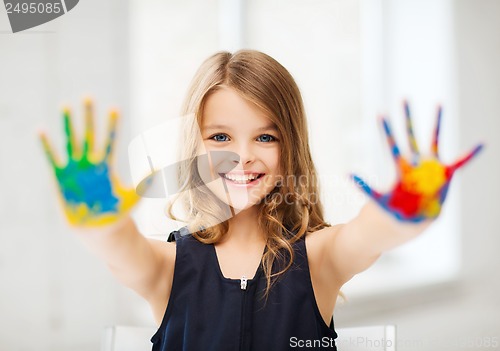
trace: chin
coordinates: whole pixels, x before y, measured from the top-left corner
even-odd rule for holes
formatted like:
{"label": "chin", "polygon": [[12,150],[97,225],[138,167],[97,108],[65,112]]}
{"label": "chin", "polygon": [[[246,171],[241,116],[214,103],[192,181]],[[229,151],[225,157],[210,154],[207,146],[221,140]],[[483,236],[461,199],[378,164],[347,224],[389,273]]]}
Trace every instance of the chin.
{"label": "chin", "polygon": [[237,212],[243,211],[253,207],[254,206],[256,206],[258,202],[248,201],[248,199],[244,200],[245,201],[240,201],[233,199],[231,199],[231,203],[228,203],[227,200],[223,202],[227,203],[226,204]]}
{"label": "chin", "polygon": [[209,186],[209,188],[216,197],[224,204],[228,206],[228,209],[231,208],[230,212],[237,213],[251,208],[259,205],[265,196],[265,192],[261,191],[247,191],[243,189],[230,189],[227,193],[222,186]]}
{"label": "chin", "polygon": [[257,203],[253,203],[253,202],[251,203],[242,204],[238,204],[231,206],[237,211],[241,211],[246,210],[255,206],[257,206]]}

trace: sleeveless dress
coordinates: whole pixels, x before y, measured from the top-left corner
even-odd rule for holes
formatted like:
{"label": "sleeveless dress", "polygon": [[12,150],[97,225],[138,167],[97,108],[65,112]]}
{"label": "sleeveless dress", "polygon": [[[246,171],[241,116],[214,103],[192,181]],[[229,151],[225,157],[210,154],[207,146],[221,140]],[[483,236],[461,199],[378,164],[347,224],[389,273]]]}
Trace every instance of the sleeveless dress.
{"label": "sleeveless dress", "polygon": [[324,322],[316,303],[310,276],[304,238],[294,244],[295,257],[293,264],[274,284],[267,298],[263,296],[266,286],[266,280],[261,265],[252,279],[231,279],[224,277],[219,265],[214,245],[202,243],[182,229],[172,232],[170,237],[176,241],[176,256],[172,289],[170,299],[160,327],[152,337],[153,351],[279,351],[300,349],[315,350],[336,350],[335,342],[336,334],[333,324],[333,317],[329,326]]}

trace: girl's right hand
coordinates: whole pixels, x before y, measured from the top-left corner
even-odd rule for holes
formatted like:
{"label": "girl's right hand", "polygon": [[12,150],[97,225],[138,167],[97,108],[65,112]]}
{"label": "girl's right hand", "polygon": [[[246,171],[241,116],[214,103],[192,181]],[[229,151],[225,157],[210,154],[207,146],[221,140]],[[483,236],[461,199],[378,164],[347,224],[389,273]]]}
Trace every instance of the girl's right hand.
{"label": "girl's right hand", "polygon": [[39,136],[48,159],[56,178],[65,214],[69,222],[74,225],[84,227],[91,227],[100,226],[116,222],[136,204],[140,198],[133,189],[123,187],[114,173],[110,166],[115,138],[118,115],[116,111],[111,111],[109,117],[109,133],[103,151],[94,151],[94,136],[92,106],[91,100],[86,100],[85,105],[85,120],[86,130],[82,148],[76,141],[75,134],[72,128],[71,116],[69,110],[65,109],[63,115],[66,138],[67,161],[65,165],[57,160],[46,135],[42,132]]}

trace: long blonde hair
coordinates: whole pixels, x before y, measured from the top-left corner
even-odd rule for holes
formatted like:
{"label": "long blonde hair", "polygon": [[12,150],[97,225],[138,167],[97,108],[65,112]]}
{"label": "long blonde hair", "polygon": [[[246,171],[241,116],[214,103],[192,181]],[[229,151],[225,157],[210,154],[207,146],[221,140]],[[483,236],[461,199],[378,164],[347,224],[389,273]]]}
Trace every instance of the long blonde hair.
{"label": "long blonde hair", "polygon": [[[203,243],[210,244],[219,242],[228,231],[227,208],[203,183],[197,169],[196,154],[199,144],[198,129],[202,124],[204,106],[208,97],[222,86],[232,88],[242,97],[262,110],[277,127],[280,137],[280,158],[282,174],[281,181],[261,202],[254,206],[259,206],[258,224],[267,236],[266,249],[262,261],[263,269],[267,282],[266,297],[275,279],[291,266],[294,256],[292,245],[308,233],[329,226],[323,219],[323,210],[319,195],[318,179],[309,148],[306,119],[301,94],[291,74],[280,64],[270,56],[254,50],[242,50],[233,54],[226,52],[219,52],[210,57],[201,65],[192,82],[182,111],[183,115],[195,114],[192,122],[185,127],[181,160],[191,160],[184,162],[177,168],[181,182],[179,195],[169,204],[167,212],[172,219],[179,219],[172,213],[173,203],[180,200],[188,218],[184,219],[193,235]],[[278,264],[278,269],[273,270],[274,263]]]}

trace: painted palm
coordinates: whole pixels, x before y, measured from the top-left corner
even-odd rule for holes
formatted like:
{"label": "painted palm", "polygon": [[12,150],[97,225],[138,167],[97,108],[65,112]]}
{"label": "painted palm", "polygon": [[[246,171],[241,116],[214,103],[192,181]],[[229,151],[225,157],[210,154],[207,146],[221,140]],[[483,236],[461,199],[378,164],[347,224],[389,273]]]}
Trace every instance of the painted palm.
{"label": "painted palm", "polygon": [[426,157],[421,156],[413,131],[410,111],[407,101],[404,105],[407,132],[411,151],[411,159],[402,156],[396,143],[388,121],[382,117],[381,122],[397,167],[397,182],[391,191],[385,194],[375,191],[357,175],[352,175],[353,179],[374,201],[401,221],[418,222],[428,219],[436,218],[439,214],[446,197],[450,182],[455,172],[469,161],[482,149],[483,145],[479,144],[468,153],[450,165],[445,165],[439,160],[438,147],[439,132],[442,112],[441,106],[438,109],[436,122],[431,149],[431,155]]}
{"label": "painted palm", "polygon": [[56,177],[65,213],[71,224],[82,226],[98,226],[114,222],[136,204],[139,198],[133,189],[124,188],[118,179],[113,173],[110,166],[112,160],[118,115],[116,111],[112,111],[109,116],[109,132],[103,150],[99,151],[94,149],[94,121],[92,105],[91,101],[85,101],[85,131],[84,140],[81,146],[77,143],[69,110],[65,110],[63,115],[66,138],[67,163],[63,164],[58,160],[50,145],[48,138],[44,133],[39,134],[45,152]]}

